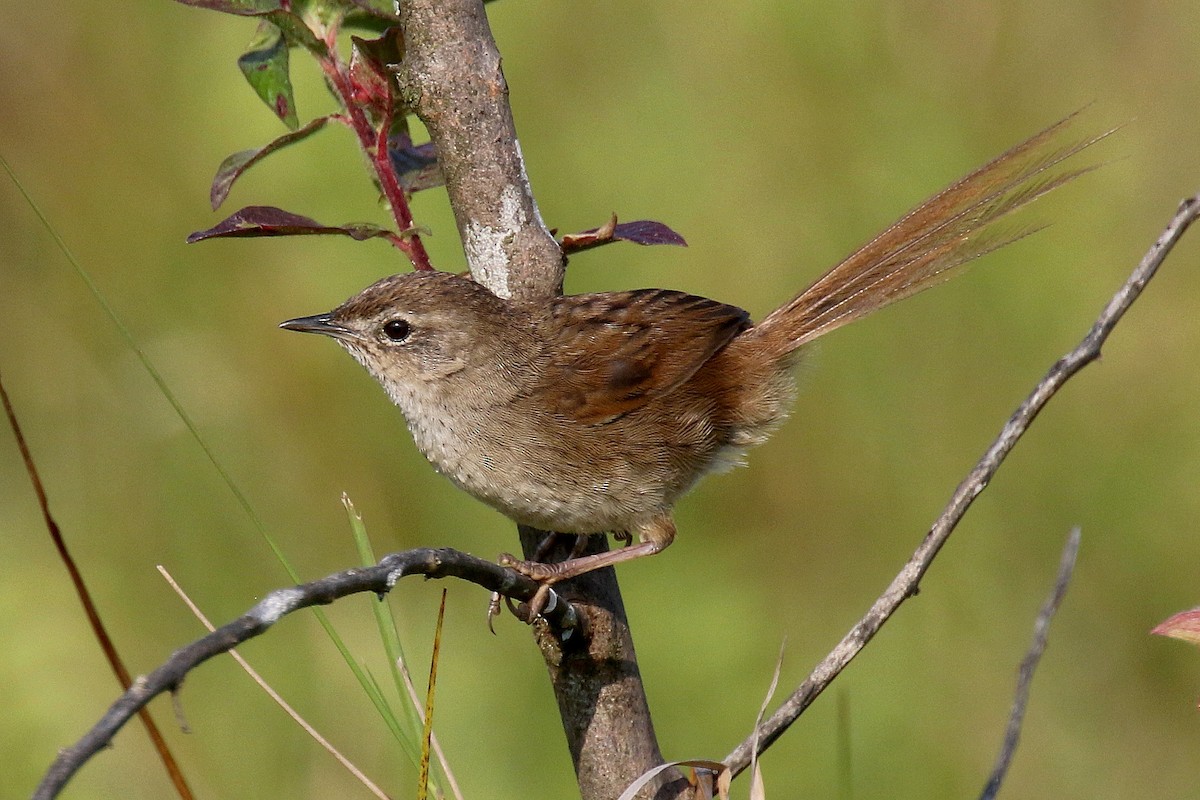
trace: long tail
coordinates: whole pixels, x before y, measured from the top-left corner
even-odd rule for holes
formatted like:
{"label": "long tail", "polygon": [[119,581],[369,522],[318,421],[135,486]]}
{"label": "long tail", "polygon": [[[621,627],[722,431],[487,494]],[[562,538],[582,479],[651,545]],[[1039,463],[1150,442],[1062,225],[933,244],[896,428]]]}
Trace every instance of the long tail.
{"label": "long tail", "polygon": [[1042,226],[997,224],[1008,215],[1067,182],[1096,168],[1096,164],[1064,168],[1064,162],[1114,132],[1115,128],[1090,138],[1063,143],[1056,140],[1078,115],[1078,111],[1038,133],[924,202],[833,268],[787,304],[770,313],[753,332],[768,337],[787,353],[826,333],[955,276],[966,263],[1032,233]]}

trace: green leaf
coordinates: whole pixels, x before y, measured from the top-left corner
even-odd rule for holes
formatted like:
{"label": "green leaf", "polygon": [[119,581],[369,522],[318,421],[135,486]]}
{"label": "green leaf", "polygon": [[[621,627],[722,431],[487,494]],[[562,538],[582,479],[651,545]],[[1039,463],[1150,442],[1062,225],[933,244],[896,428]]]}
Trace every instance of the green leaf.
{"label": "green leaf", "polygon": [[[404,656],[391,606],[381,598],[381,602],[371,605],[373,610],[395,689],[406,718],[403,722],[385,702],[386,712],[381,708],[385,721],[415,766],[419,764],[418,732],[422,729],[422,723],[407,691],[399,668]],[[342,493],[342,502],[347,512],[353,536],[361,563],[366,567],[378,562],[374,553],[362,518],[346,493]],[[383,693],[376,684],[375,693],[382,699]]]}
{"label": "green leaf", "polygon": [[303,15],[294,3],[295,11],[273,11],[266,14],[265,18],[281,29],[289,45],[301,45],[319,57],[328,56],[328,49],[324,41],[318,37],[304,20],[312,19],[320,29],[331,24],[333,18],[339,15],[322,4],[313,3],[313,12]]}
{"label": "green leaf", "polygon": [[435,692],[437,681],[437,671],[441,647],[447,594],[447,590],[443,588],[434,636],[427,692],[417,795],[417,800],[426,800],[429,794],[430,763],[431,759],[432,720],[435,703]]}
{"label": "green leaf", "polygon": [[331,116],[316,118],[297,130],[280,136],[261,148],[244,150],[233,154],[226,158],[219,167],[212,183],[210,194],[211,207],[215,210],[224,202],[234,182],[251,166],[275,151],[304,139],[324,127]]}
{"label": "green leaf", "polygon": [[241,16],[262,14],[283,9],[279,0],[176,0],[182,4]]}
{"label": "green leaf", "polygon": [[238,58],[238,65],[248,82],[258,95],[290,129],[295,130],[299,124],[289,72],[289,50],[286,39],[279,27],[263,19],[245,53]]}
{"label": "green leaf", "polygon": [[304,46],[318,56],[325,56],[329,53],[326,45],[307,25],[301,16],[285,10],[279,0],[175,0],[182,4],[240,16],[248,16],[261,17],[280,28],[289,44]]}
{"label": "green leaf", "polygon": [[393,25],[399,21],[399,17],[394,11],[395,6],[392,0],[349,0],[358,13],[354,16],[361,15],[388,22]]}
{"label": "green leaf", "polygon": [[[401,668],[404,657],[399,637],[397,623],[390,604],[382,597],[372,606],[401,708],[406,718],[401,719],[389,704],[381,687],[369,669],[365,671],[370,684],[364,683],[363,687],[387,726],[413,764],[419,768],[422,756],[417,741],[418,732],[423,731],[423,723],[406,687]],[[362,517],[353,504],[347,494],[343,492],[341,500],[346,510],[361,563],[366,567],[377,563]],[[431,779],[437,797],[447,796],[437,779]]]}

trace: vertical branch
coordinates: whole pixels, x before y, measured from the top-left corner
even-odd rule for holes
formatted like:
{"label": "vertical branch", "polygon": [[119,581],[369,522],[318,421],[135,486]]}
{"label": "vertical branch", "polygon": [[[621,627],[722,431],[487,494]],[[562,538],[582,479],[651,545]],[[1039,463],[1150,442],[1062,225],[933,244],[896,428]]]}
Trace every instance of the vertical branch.
{"label": "vertical branch", "polygon": [[[533,303],[561,293],[564,263],[562,253],[541,218],[528,181],[514,125],[500,59],[481,0],[409,0],[400,6],[405,58],[396,68],[402,98],[427,126],[435,146],[468,263],[474,278],[500,296]],[[583,634],[564,643],[540,624],[534,631],[551,677],[583,800],[617,797],[643,771],[662,763],[615,574],[610,568],[556,586],[583,614]],[[658,798],[674,797],[681,789],[681,774],[671,769],[660,780]],[[545,533],[521,528],[522,544],[528,556]],[[596,547],[608,547],[603,537],[594,537]]]}
{"label": "vertical branch", "polygon": [[561,292],[563,267],[562,253],[543,222],[531,192],[517,138],[500,59],[481,0],[418,0],[401,4],[400,13],[406,53],[397,73],[402,97],[426,125],[437,148],[439,160],[472,276],[499,296],[531,301]]}

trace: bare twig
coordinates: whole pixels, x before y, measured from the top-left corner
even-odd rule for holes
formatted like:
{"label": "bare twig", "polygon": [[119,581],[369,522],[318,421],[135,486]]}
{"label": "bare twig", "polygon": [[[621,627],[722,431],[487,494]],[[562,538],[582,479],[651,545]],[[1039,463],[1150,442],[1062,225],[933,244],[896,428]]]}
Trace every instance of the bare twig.
{"label": "bare twig", "polygon": [[[33,795],[35,800],[47,800],[56,796],[73,774],[92,756],[107,745],[128,720],[158,694],[177,691],[187,673],[201,663],[263,633],[287,614],[302,608],[329,603],[351,594],[366,592],[382,595],[392,590],[399,579],[412,575],[423,575],[428,578],[457,577],[520,600],[529,601],[539,588],[538,584],[496,564],[454,550],[422,548],[387,555],[375,566],[345,570],[312,582],[270,593],[243,616],[175,652],[165,663],[146,676],[139,677],[90,731],[75,744],[61,751]],[[552,624],[572,630],[578,623],[577,611],[569,603],[558,601],[544,613]]]}
{"label": "bare twig", "polygon": [[735,775],[746,769],[756,748],[760,755],[779,737],[862,649],[902,603],[917,592],[919,582],[944,544],[974,500],[985,488],[1007,456],[1045,405],[1066,382],[1084,367],[1100,356],[1102,346],[1114,327],[1139,295],[1178,240],[1200,213],[1200,194],[1182,202],[1174,217],[1100,315],[1080,344],[1058,360],[1007,422],[994,442],[955,491],[946,507],[909,560],[866,614],[815,668],[810,675],[772,715],[723,760]]}
{"label": "bare twig", "polygon": [[1033,675],[1047,644],[1050,624],[1064,597],[1072,575],[1078,552],[1081,537],[1080,530],[1077,526],[1071,532],[1064,547],[1054,585],[1043,605],[1035,622],[1033,640],[1019,668],[1018,682],[1002,747],[993,770],[981,795],[981,800],[993,800],[1001,787],[1017,746],[1025,712],[1028,702]]}
{"label": "bare twig", "polygon": [[[50,510],[45,489],[9,398],[2,382],[0,382],[0,398],[32,484],[46,527],[63,563],[67,570],[73,586],[82,604],[92,630],[122,688],[128,690],[131,684],[131,676],[106,629],[80,571]],[[180,768],[156,723],[147,711],[139,710],[138,714],[156,751],[166,770],[174,788],[181,798],[188,800],[194,796]]]}

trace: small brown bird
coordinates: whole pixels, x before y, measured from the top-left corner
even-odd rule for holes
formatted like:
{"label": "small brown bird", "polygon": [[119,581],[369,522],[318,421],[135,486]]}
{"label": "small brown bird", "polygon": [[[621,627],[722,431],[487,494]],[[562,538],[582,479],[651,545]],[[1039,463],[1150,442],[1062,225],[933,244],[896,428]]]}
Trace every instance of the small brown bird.
{"label": "small brown bird", "polygon": [[959,266],[1032,232],[1028,227],[1004,228],[998,220],[1093,167],[1066,167],[1065,161],[1108,134],[1065,144],[1057,140],[1073,118],[1068,116],[927,200],[821,277],[807,289],[755,325],[741,308],[680,292],[654,289],[557,297],[535,306],[501,299],[468,278],[442,272],[420,271],[382,279],[328,313],[285,321],[281,328],[330,335],[372,374],[403,413],[416,444],[433,465],[462,489],[522,524],[562,533],[635,535],[639,541],[624,548],[550,564],[507,558],[506,563],[545,585],[665,549],[676,535],[671,508],[704,474],[736,465],[747,448],[765,441],[786,416],[795,390],[791,371],[803,344],[950,277]]}

